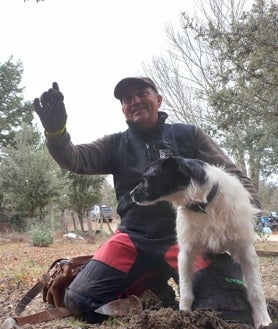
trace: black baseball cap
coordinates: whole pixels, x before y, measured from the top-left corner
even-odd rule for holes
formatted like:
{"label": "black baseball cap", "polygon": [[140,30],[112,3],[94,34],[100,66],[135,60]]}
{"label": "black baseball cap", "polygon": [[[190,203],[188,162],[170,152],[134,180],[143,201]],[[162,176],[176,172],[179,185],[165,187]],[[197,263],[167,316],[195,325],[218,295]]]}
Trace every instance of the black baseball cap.
{"label": "black baseball cap", "polygon": [[146,86],[151,88],[156,92],[158,93],[158,90],[155,84],[150,78],[146,77],[127,77],[118,82],[114,90],[114,97],[120,100],[122,99],[124,93],[130,88],[135,85],[139,85]]}

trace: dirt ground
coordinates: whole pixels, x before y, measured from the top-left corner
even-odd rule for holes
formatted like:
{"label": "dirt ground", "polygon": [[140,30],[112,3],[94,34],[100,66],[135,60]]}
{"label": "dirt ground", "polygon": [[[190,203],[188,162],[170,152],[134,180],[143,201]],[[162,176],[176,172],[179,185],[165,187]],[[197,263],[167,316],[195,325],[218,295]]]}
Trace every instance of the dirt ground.
{"label": "dirt ground", "polygon": [[[31,246],[27,235],[0,234],[0,259],[1,263],[0,276],[0,325],[8,316],[14,316],[14,308],[23,295],[36,283],[38,277],[45,272],[51,263],[57,258],[73,256],[79,254],[91,254],[108,238],[108,231],[101,234],[92,235],[82,238],[73,239],[57,234],[54,240],[54,244],[46,248],[40,248]],[[117,329],[212,329],[248,329],[253,327],[243,324],[226,322],[212,313],[203,311],[185,312],[163,307],[157,297],[147,292],[142,298],[144,310],[141,314],[130,317],[123,317],[111,318],[101,324],[94,325],[81,322],[71,317],[34,325],[25,325],[24,329],[37,328],[44,329],[57,328],[66,328],[87,329],[91,328],[100,329],[112,328]],[[270,241],[266,239],[257,242],[256,247],[258,251],[262,279],[269,310],[272,319],[275,324],[272,328],[278,328],[278,236]],[[27,307],[23,315],[31,314],[44,309],[45,305],[42,301],[42,296],[38,295]],[[276,253],[269,256],[269,251]]]}

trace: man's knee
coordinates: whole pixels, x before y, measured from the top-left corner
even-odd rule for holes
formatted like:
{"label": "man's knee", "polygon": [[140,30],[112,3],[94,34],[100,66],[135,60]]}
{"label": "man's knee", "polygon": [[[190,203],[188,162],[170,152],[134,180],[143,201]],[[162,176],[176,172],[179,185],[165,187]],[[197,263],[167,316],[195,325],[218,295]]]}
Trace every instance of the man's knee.
{"label": "man's knee", "polygon": [[75,292],[68,288],[65,292],[64,301],[65,307],[69,309],[75,317],[83,321],[85,321],[89,323],[99,323],[103,321],[109,317],[105,315],[104,315],[94,312],[94,310],[99,307],[93,299],[86,296],[83,296]]}

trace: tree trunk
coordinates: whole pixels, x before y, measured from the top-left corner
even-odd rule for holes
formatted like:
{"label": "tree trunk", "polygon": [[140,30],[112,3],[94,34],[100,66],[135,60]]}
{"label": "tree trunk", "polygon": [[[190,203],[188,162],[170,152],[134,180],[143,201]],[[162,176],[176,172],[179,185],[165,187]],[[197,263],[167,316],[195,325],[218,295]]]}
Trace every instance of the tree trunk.
{"label": "tree trunk", "polygon": [[67,234],[68,232],[68,225],[67,216],[68,212],[67,209],[64,209],[62,212],[62,217],[61,215],[62,221],[62,231]]}
{"label": "tree trunk", "polygon": [[84,233],[84,227],[83,218],[83,214],[79,213],[78,216],[79,221],[82,233],[83,231]]}
{"label": "tree trunk", "polygon": [[74,232],[77,232],[76,220],[75,219],[74,213],[75,212],[71,211],[71,215],[73,223],[74,228]]}
{"label": "tree trunk", "polygon": [[87,220],[88,233],[89,231],[91,234],[92,230],[92,225],[91,220],[88,215],[88,213],[86,218]]}
{"label": "tree trunk", "polygon": [[242,171],[244,175],[247,175],[247,171],[246,166],[244,159],[244,151],[239,149],[240,148],[235,148],[234,147],[233,152],[235,159],[235,163],[238,168]]}
{"label": "tree trunk", "polygon": [[253,152],[249,150],[249,162],[250,178],[257,189],[258,191],[259,183],[259,161],[256,157]]}

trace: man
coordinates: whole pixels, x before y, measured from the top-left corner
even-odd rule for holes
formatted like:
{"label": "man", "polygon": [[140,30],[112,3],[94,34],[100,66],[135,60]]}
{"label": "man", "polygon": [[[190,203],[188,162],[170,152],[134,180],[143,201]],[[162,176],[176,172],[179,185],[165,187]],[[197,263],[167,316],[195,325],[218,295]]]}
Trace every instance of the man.
{"label": "man", "polygon": [[[151,79],[144,77],[130,77],[122,80],[115,86],[114,95],[121,103],[123,113],[127,121],[128,129],[124,132],[108,135],[89,144],[73,145],[66,129],[66,113],[62,95],[56,83],[38,99],[34,99],[34,107],[45,129],[47,146],[51,155],[61,167],[79,174],[112,174],[118,203],[118,213],[122,219],[117,231],[96,253],[94,257],[77,276],[66,291],[65,304],[77,317],[92,323],[102,321],[104,317],[94,311],[99,307],[113,300],[133,294],[139,296],[148,288],[158,294],[169,291],[167,280],[172,277],[178,283],[177,264],[178,247],[176,243],[175,224],[175,214],[169,203],[163,202],[150,206],[139,206],[131,200],[129,193],[139,182],[143,171],[149,163],[159,158],[174,155],[180,155],[186,158],[196,158],[215,165],[222,165],[230,172],[237,176],[252,195],[254,203],[259,207],[259,202],[254,187],[248,178],[243,175],[208,135],[198,128],[192,125],[166,123],[167,114],[159,110],[162,102],[162,97]],[[200,295],[202,308],[220,308],[223,301],[227,296],[227,291],[217,283],[210,273],[205,272],[210,261],[200,256],[196,259],[195,270],[203,270],[199,276],[204,283],[204,274],[210,285],[216,285],[214,292],[221,290],[222,299],[203,303],[204,292]],[[216,264],[213,268],[221,268],[222,279],[226,276],[233,276],[235,282],[240,281],[241,275],[229,257],[223,262],[221,257],[213,256],[211,264]],[[233,301],[233,313],[238,305],[241,313],[245,311],[245,317],[238,320],[249,321],[249,308],[244,291],[240,288]],[[233,320],[236,315],[226,313],[222,313],[224,318]],[[198,277],[194,286],[198,287]],[[196,309],[199,301],[195,301]]]}

